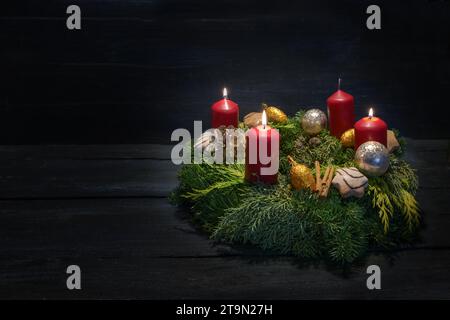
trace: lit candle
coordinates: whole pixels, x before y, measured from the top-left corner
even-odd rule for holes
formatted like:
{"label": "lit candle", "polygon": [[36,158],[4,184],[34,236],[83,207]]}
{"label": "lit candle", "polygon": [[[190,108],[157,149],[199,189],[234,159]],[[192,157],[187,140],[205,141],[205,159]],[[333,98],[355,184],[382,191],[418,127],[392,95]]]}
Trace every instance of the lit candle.
{"label": "lit candle", "polygon": [[231,100],[228,99],[228,93],[226,87],[223,90],[223,98],[215,103],[211,106],[212,114],[212,120],[211,124],[213,128],[217,128],[221,126],[229,127],[230,125],[236,128],[238,127],[239,115],[239,108],[237,104]]}
{"label": "lit candle", "polygon": [[354,122],[354,100],[353,96],[341,90],[340,88],[341,78],[338,81],[338,90],[327,99],[328,116],[330,133],[339,139],[343,133],[349,129],[353,128]]}
{"label": "lit candle", "polygon": [[256,127],[249,129],[246,134],[246,154],[245,177],[246,181],[253,182],[260,182],[268,184],[273,184],[277,183],[279,162],[279,150],[280,136],[278,130],[274,129],[267,125],[267,119],[266,112],[263,110],[262,117],[262,124]]}
{"label": "lit candle", "polygon": [[387,147],[387,126],[385,122],[381,119],[373,116],[373,110],[374,109],[370,108],[368,117],[365,117],[356,122],[354,127],[355,129],[355,150],[362,144],[368,141],[376,141],[382,144]]}

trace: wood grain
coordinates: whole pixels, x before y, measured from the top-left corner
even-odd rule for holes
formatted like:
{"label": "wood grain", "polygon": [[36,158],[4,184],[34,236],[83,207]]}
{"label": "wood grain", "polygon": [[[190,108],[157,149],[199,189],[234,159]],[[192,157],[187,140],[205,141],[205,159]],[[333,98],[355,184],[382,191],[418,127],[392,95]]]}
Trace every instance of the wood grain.
{"label": "wood grain", "polygon": [[372,2],[351,0],[338,3],[330,0],[305,1],[233,0],[202,1],[198,0],[127,1],[80,0],[76,2],[82,9],[82,31],[68,31],[65,25],[66,7],[73,2],[65,0],[40,2],[33,1],[7,2],[0,12],[2,49],[0,55],[3,83],[0,92],[0,144],[32,144],[55,143],[70,144],[167,143],[173,129],[182,127],[191,129],[193,120],[202,120],[209,125],[209,106],[218,99],[223,86],[229,86],[230,97],[239,103],[242,116],[257,109],[261,101],[279,105],[291,116],[301,107],[319,106],[324,111],[326,98],[335,90],[338,76],[344,77],[343,88],[355,95],[357,119],[366,114],[369,104],[392,127],[411,137],[441,139],[450,137],[445,117],[438,116],[446,113],[446,93],[450,83],[449,19],[450,7],[447,1],[416,0],[406,6],[392,1],[381,0],[376,3],[383,8],[382,30],[370,31],[365,27],[366,9]]}
{"label": "wood grain", "polygon": [[[166,160],[170,146],[154,145],[61,146],[0,146],[0,298],[70,299],[85,298],[90,299],[141,298],[156,299],[218,299],[222,298],[273,299],[449,299],[450,238],[448,232],[450,225],[450,199],[448,195],[448,141],[418,141],[410,139],[406,157],[417,164],[422,185],[417,196],[424,212],[424,226],[421,243],[394,251],[374,251],[351,268],[345,269],[286,256],[272,255],[251,246],[232,246],[213,242],[190,222],[188,211],[172,206],[166,196],[176,185],[176,167]],[[83,290],[75,292],[65,289],[66,266],[77,263],[82,268]],[[374,292],[366,289],[366,267],[371,264],[379,264],[382,271],[382,290]],[[438,176],[435,180],[422,175]]]}

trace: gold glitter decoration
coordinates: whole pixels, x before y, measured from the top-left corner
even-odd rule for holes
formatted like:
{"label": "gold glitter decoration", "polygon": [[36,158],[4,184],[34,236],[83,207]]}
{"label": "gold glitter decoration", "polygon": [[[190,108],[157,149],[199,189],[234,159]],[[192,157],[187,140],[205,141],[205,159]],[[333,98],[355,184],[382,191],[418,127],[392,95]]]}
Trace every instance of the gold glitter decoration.
{"label": "gold glitter decoration", "polygon": [[292,166],[290,172],[291,184],[295,190],[308,189],[314,190],[315,186],[315,180],[309,168],[305,165],[299,164],[290,156],[287,157]]}
{"label": "gold glitter decoration", "polygon": [[287,115],[279,108],[274,106],[267,106],[269,105],[263,103],[262,106],[266,113],[268,120],[268,121],[281,124],[287,123],[288,119]]}
{"label": "gold glitter decoration", "polygon": [[342,134],[340,140],[341,143],[343,147],[348,148],[354,147],[355,143],[355,131],[352,127],[352,129],[349,129]]}

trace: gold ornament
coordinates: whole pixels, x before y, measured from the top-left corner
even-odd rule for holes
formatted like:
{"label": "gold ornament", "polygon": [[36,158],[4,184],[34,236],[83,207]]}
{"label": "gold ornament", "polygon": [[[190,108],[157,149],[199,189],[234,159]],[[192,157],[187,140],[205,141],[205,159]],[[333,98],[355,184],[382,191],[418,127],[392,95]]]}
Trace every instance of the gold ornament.
{"label": "gold ornament", "polygon": [[309,168],[305,165],[299,164],[290,156],[287,157],[292,166],[290,172],[291,184],[294,189],[298,190],[305,189],[309,189],[314,190],[315,186],[315,180]]}
{"label": "gold ornament", "polygon": [[251,112],[244,117],[244,122],[247,127],[252,128],[262,124],[262,113],[260,112]]}
{"label": "gold ornament", "polygon": [[348,148],[354,147],[355,143],[355,131],[352,127],[352,129],[349,129],[342,134],[340,140],[343,147]]}
{"label": "gold ornament", "polygon": [[283,124],[287,122],[288,121],[288,117],[287,116],[282,110],[277,107],[273,106],[267,106],[269,105],[263,103],[262,106],[266,113],[268,120],[268,121],[276,123]]}

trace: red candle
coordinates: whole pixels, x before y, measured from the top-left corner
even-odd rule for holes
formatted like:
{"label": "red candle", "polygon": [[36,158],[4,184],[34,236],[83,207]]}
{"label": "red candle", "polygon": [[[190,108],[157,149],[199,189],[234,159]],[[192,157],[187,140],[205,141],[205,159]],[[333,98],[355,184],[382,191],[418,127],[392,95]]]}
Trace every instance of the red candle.
{"label": "red candle", "polygon": [[245,177],[246,181],[251,182],[259,182],[267,184],[273,184],[277,183],[279,162],[279,150],[280,136],[277,129],[273,129],[267,125],[267,120],[265,111],[263,111],[262,119],[262,123],[260,126],[249,129],[246,134],[246,154]]}
{"label": "red candle", "polygon": [[354,122],[354,100],[353,96],[341,90],[340,89],[340,80],[339,78],[338,90],[327,99],[328,115],[330,133],[339,139],[344,132],[349,129],[353,128]]}
{"label": "red candle", "polygon": [[376,141],[382,144],[387,147],[387,126],[385,122],[381,119],[373,116],[373,109],[370,107],[369,116],[361,119],[355,124],[355,150],[362,144],[368,141]]}
{"label": "red candle", "polygon": [[224,87],[223,94],[223,98],[215,103],[211,106],[212,114],[212,124],[211,122],[213,128],[217,128],[221,126],[225,126],[227,127],[231,125],[236,128],[238,127],[239,115],[239,109],[238,105],[234,102],[228,99],[227,93],[227,89]]}

